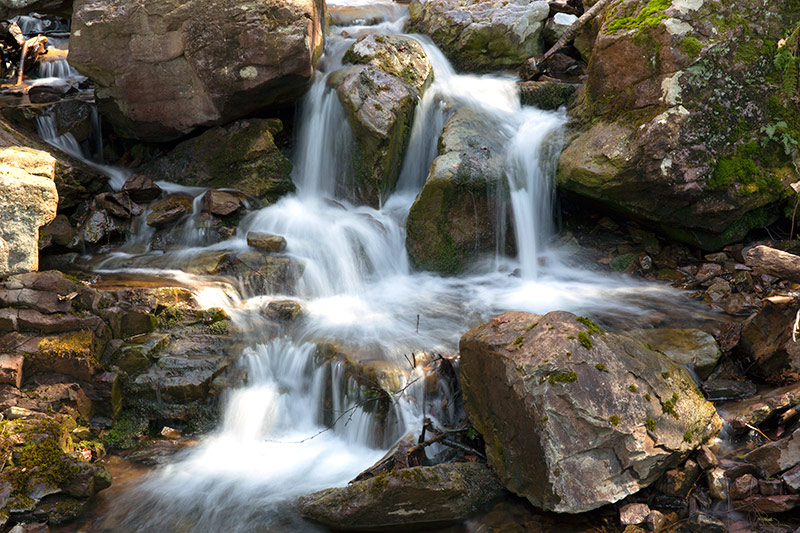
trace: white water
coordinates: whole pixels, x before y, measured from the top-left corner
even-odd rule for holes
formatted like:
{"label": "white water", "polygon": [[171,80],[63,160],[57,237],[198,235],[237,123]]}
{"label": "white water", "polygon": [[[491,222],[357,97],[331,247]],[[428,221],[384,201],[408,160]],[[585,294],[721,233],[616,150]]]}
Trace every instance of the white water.
{"label": "white water", "polygon": [[[507,309],[543,313],[557,309],[607,316],[644,313],[654,299],[672,299],[670,290],[573,267],[567,255],[552,247],[552,179],[565,114],[521,107],[514,80],[496,76],[459,76],[429,39],[419,37],[436,71],[434,83],[421,98],[397,189],[378,210],[334,199],[338,185],[347,178],[352,140],[336,95],[326,87],[323,71],[302,103],[293,177],[299,192],[248,216],[233,239],[213,246],[217,249],[245,249],[247,231],[262,231],[285,236],[288,254],[305,266],[295,295],[259,295],[243,303],[208,286],[197,298],[204,305],[224,306],[239,324],[257,323],[258,310],[270,300],[291,297],[302,304],[305,315],[292,340],[254,338],[240,360],[248,371],[248,385],[227,395],[220,429],[172,464],[155,472],[121,504],[125,515],[119,530],[156,531],[253,531],[283,528],[289,531],[314,529],[291,512],[291,498],[306,492],[344,484],[379,458],[393,441],[411,430],[418,432],[423,416],[445,416],[436,405],[426,402],[416,371],[407,370],[402,379],[410,388],[395,397],[385,425],[378,424],[364,402],[363,391],[347,376],[342,364],[317,358],[312,341],[327,340],[405,367],[403,355],[419,350],[454,353],[460,336],[471,327]],[[427,175],[443,125],[458,106],[469,106],[492,117],[498,132],[507,139],[506,164],[519,258],[497,254],[476,263],[468,274],[453,279],[411,270],[405,248],[405,218]],[[348,27],[349,37],[331,36],[321,65],[330,72],[340,66],[342,54],[358,34],[368,31],[400,32],[403,20],[390,20],[376,27]],[[40,122],[42,136],[75,156],[81,149],[71,139],[54,136],[55,127],[45,119]],[[132,238],[131,247],[103,262],[103,269],[113,269],[132,257],[141,243]],[[185,257],[208,248],[184,248],[175,257]]]}

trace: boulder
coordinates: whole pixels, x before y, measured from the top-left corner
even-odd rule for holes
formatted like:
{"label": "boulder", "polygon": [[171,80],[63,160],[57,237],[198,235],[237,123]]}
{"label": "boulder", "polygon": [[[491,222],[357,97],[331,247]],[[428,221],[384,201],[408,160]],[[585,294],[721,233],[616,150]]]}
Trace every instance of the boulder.
{"label": "boulder", "polygon": [[771,477],[779,473],[789,469],[800,463],[800,429],[796,429],[789,437],[765,444],[751,451],[744,455],[743,459],[752,463],[758,466],[765,477]]}
{"label": "boulder", "polygon": [[93,126],[92,121],[92,107],[89,103],[79,100],[70,100],[60,102],[52,106],[49,110],[54,118],[55,126],[55,133],[59,136],[70,134],[80,143],[89,140],[92,135]]}
{"label": "boulder", "polygon": [[800,373],[800,344],[793,341],[793,331],[797,309],[797,304],[792,298],[764,298],[762,309],[746,323],[742,331],[739,345],[747,356],[755,362],[750,371],[758,376],[763,377],[773,376],[783,370],[787,370]]}
{"label": "boulder", "polygon": [[504,139],[491,117],[465,107],[459,109],[447,123],[439,140],[439,156],[434,160],[425,183],[410,210],[407,220],[407,235],[406,244],[411,262],[416,268],[448,274],[458,273],[481,254],[495,252],[497,244],[498,222],[508,225],[508,221],[498,221],[499,204],[507,193],[507,184],[504,171],[505,161]]}
{"label": "boulder", "polygon": [[[776,44],[800,19],[800,14],[789,0],[749,0],[735,5],[710,2],[655,2],[644,0],[627,0],[607,4],[594,22],[595,39],[589,63],[587,85],[571,111],[571,134],[562,153],[558,169],[558,184],[561,189],[591,202],[596,207],[635,216],[672,237],[711,251],[744,237],[749,230],[774,220],[779,212],[774,206],[792,192],[788,185],[797,179],[793,167],[800,135],[800,115],[793,102],[798,92],[793,44],[779,49]],[[760,22],[757,35],[744,37],[745,29],[737,22],[743,13]]]}
{"label": "boulder", "polygon": [[714,337],[702,331],[694,329],[678,329],[660,328],[651,330],[643,330],[640,334],[641,339],[651,345],[653,349],[663,354],[675,362],[691,367],[702,381],[706,379],[714,369],[721,355],[721,351]]}
{"label": "boulder", "polygon": [[285,250],[287,243],[284,237],[267,233],[257,232],[251,232],[253,231],[247,233],[246,237],[248,246],[271,253],[279,253]]}
{"label": "boulder", "polygon": [[524,105],[534,106],[546,110],[555,110],[564,105],[568,105],[574,100],[577,87],[571,84],[558,81],[527,81],[518,83],[520,94],[521,103]]}
{"label": "boulder", "polygon": [[65,215],[59,214],[50,222],[39,229],[39,245],[40,249],[50,245],[55,244],[63,247],[68,246],[75,236],[75,230]]}
{"label": "boulder", "polygon": [[766,391],[754,397],[739,401],[726,403],[720,410],[721,414],[734,430],[748,430],[748,426],[759,426],[764,422],[800,403],[800,382]]}
{"label": "boulder", "polygon": [[426,467],[422,466],[385,472],[373,478],[354,482],[345,487],[328,489],[301,497],[298,501],[298,509],[302,515],[332,529],[365,530],[371,531],[398,528],[408,530],[460,523],[479,512],[488,509],[490,505],[505,496],[502,486],[486,465],[477,463],[452,463]]}
{"label": "boulder", "polygon": [[0,354],[0,384],[10,384],[20,389],[22,383],[24,356],[17,354]]}
{"label": "boulder", "polygon": [[39,228],[55,219],[58,202],[58,194],[53,178],[56,162],[54,158],[47,153],[22,147],[15,148],[0,148],[0,276],[38,270],[38,250]]}
{"label": "boulder", "polygon": [[217,216],[227,216],[234,213],[244,206],[244,195],[233,191],[209,190],[203,195],[203,209],[204,211]]}
{"label": "boulder", "polygon": [[484,1],[476,0],[412,0],[409,6],[409,18],[406,26],[407,30],[429,35],[447,56],[459,71],[486,71],[518,68],[527,58],[543,53],[542,28],[550,10],[547,2],[539,0],[530,1],[522,0],[507,1],[499,0]]}
{"label": "boulder", "polygon": [[432,80],[433,71],[427,56],[419,43],[410,37],[391,35],[368,35],[357,40],[346,52],[344,60],[358,66],[338,71],[328,78],[329,85],[335,88],[354,136],[357,147],[351,181],[340,185],[343,195],[361,203],[367,203],[376,207],[393,191],[397,181],[410,134],[417,101]]}
{"label": "boulder", "polygon": [[150,177],[140,174],[132,174],[125,182],[122,187],[122,191],[127,192],[132,201],[139,203],[148,203],[159,198],[161,195],[162,190]]}
{"label": "boulder", "polygon": [[142,167],[140,171],[155,180],[162,180],[184,185],[217,188],[234,188],[249,196],[272,202],[281,196],[294,190],[290,175],[292,164],[275,145],[274,136],[283,129],[282,123],[276,119],[249,119],[239,121],[227,126],[213,128],[196,137],[181,143],[165,155]]}
{"label": "boulder", "polygon": [[461,376],[465,405],[472,425],[484,436],[489,463],[507,488],[541,508],[558,512],[580,513],[617,501],[651,484],[667,470],[681,464],[692,451],[718,434],[722,424],[712,404],[705,400],[687,371],[634,336],[604,332],[592,320],[559,311],[542,316],[514,312],[501,315],[465,334],[460,341]]}
{"label": "boulder", "polygon": [[151,211],[147,216],[147,223],[149,226],[160,227],[168,225],[176,222],[183,217],[193,212],[193,197],[179,193],[169,195],[154,203],[151,207]]}
{"label": "boulder", "polygon": [[121,136],[151,141],[165,141],[183,136],[198,127],[224,124],[266,109],[292,104],[309,85],[323,47],[324,3],[317,0],[260,0],[243,4],[201,0],[158,2],[150,0],[134,5],[124,0],[77,0],[74,6],[70,44],[70,64],[94,81],[100,110]]}

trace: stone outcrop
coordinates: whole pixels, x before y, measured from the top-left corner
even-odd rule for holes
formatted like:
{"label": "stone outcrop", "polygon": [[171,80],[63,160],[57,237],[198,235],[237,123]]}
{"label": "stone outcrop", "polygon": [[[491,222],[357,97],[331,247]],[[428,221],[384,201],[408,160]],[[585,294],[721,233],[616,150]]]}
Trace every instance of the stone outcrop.
{"label": "stone outcrop", "polygon": [[26,272],[38,270],[38,248],[39,228],[55,219],[58,200],[58,194],[53,178],[56,163],[54,158],[48,154],[37,150],[19,147],[17,148],[0,148],[0,275]]}
{"label": "stone outcrop", "polygon": [[458,273],[464,269],[468,262],[485,253],[495,252],[497,246],[498,224],[509,225],[507,220],[500,219],[498,206],[507,192],[505,173],[505,141],[491,117],[462,107],[447,123],[439,140],[439,156],[433,161],[426,182],[410,210],[407,222],[407,247],[411,261],[417,268],[448,274]]}
{"label": "stone outcrop", "polygon": [[461,376],[465,405],[472,424],[484,437],[489,464],[509,490],[527,498],[535,506],[558,512],[580,513],[617,501],[651,484],[670,468],[677,466],[697,447],[717,435],[722,423],[712,404],[706,401],[685,369],[631,336],[604,332],[590,320],[564,312],[551,312],[544,316],[521,313],[505,313],[463,335],[460,343]]}
{"label": "stone outcrop", "polygon": [[433,78],[433,71],[426,54],[418,42],[410,37],[391,35],[368,35],[357,40],[345,54],[344,61],[358,66],[338,71],[329,78],[328,83],[335,88],[352,130],[356,145],[351,181],[339,185],[344,196],[377,207],[395,188],[410,134],[416,103]]}
{"label": "stone outcrop", "polygon": [[213,128],[196,137],[178,144],[174,149],[138,170],[153,180],[164,180],[184,185],[217,188],[235,188],[250,196],[270,202],[295,189],[290,177],[292,164],[275,145],[274,136],[283,129],[282,123],[276,119],[247,119],[223,127]]}
{"label": "stone outcrop", "polygon": [[410,3],[407,30],[428,34],[449,58],[457,69],[468,71],[485,71],[517,68],[530,57],[543,53],[542,29],[551,9],[545,1],[510,0],[483,1],[475,0],[414,0]]}
{"label": "stone outcrop", "polygon": [[[775,205],[789,194],[788,184],[797,179],[793,166],[800,137],[800,116],[793,102],[797,95],[796,40],[780,48],[776,45],[797,22],[800,16],[788,0],[750,1],[734,5],[709,2],[650,2],[643,0],[609,3],[584,36],[594,36],[588,67],[588,79],[576,105],[571,110],[573,133],[561,155],[557,178],[560,188],[588,200],[594,205],[640,218],[668,235],[706,249],[716,249],[741,238],[752,228],[763,226],[778,217]],[[744,11],[750,19],[760,21],[759,30],[752,34],[739,22]]]}
{"label": "stone outcrop", "polygon": [[188,133],[197,127],[224,124],[265,109],[293,103],[309,84],[323,47],[324,3],[317,0],[260,0],[243,4],[205,0],[131,3],[125,0],[76,0],[74,7],[70,45],[70,63],[94,82],[101,111],[122,136],[152,141],[175,139]]}

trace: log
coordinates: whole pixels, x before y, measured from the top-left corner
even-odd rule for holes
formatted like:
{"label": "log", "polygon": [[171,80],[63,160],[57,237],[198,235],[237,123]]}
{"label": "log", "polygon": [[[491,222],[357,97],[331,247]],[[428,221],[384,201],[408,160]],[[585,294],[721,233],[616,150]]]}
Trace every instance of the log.
{"label": "log", "polygon": [[561,37],[537,62],[544,62],[567,45],[567,44],[583,26],[593,19],[611,0],[598,0],[595,4],[574,22]]}
{"label": "log", "polygon": [[783,280],[800,283],[800,256],[789,253],[766,246],[760,245],[754,247],[747,252],[745,259],[746,265],[750,267],[757,273],[770,275]]}

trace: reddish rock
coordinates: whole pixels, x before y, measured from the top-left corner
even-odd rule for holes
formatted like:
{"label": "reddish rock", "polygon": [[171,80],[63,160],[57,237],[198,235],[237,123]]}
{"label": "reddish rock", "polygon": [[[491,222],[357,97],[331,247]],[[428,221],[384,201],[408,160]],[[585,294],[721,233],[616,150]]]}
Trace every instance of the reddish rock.
{"label": "reddish rock", "polygon": [[732,499],[739,500],[747,498],[755,494],[758,494],[759,488],[758,480],[752,474],[746,474],[735,479],[731,484],[729,489],[729,493]]}
{"label": "reddish rock", "polygon": [[134,174],[128,178],[122,187],[122,191],[126,191],[132,201],[140,203],[148,203],[160,197],[162,192],[161,188],[148,176],[140,174]]}
{"label": "reddish rock", "polygon": [[147,217],[147,224],[151,226],[158,227],[164,226],[175,222],[186,215],[192,213],[193,209],[193,197],[183,194],[171,194],[151,205],[152,210]]}
{"label": "reddish rock", "polygon": [[790,511],[800,506],[800,495],[780,495],[778,496],[753,496],[737,503],[734,507],[738,510],[749,511],[768,514],[781,513]]}
{"label": "reddish rock", "polygon": [[237,192],[214,190],[208,190],[203,197],[203,210],[214,215],[221,216],[231,215],[243,206],[244,194]]}

